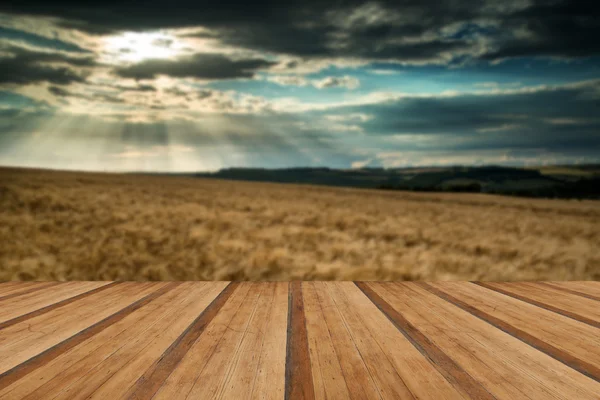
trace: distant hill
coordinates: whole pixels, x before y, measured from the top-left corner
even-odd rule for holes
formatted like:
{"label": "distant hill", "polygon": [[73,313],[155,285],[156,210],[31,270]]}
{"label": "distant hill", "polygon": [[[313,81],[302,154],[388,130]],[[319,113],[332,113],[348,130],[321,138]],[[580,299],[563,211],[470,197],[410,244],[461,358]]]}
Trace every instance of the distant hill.
{"label": "distant hill", "polygon": [[373,188],[383,185],[393,183],[399,183],[404,177],[395,171],[382,169],[363,169],[341,170],[325,168],[299,168],[277,169],[243,168],[230,168],[228,169],[223,169],[214,173],[200,173],[195,175],[201,177],[212,177],[222,179],[242,180],[251,181],[263,181],[285,183],[298,183],[324,185],[332,186]]}
{"label": "distant hill", "polygon": [[210,173],[199,173],[192,175],[198,177],[235,180],[309,184],[343,187],[370,188],[396,190],[459,192],[477,192],[536,197],[561,198],[577,198],[600,199],[600,165],[583,165],[581,166],[552,166],[520,168],[496,166],[467,167],[463,166],[440,167],[396,168],[391,169],[375,168],[350,169],[344,170],[325,168],[297,168],[275,169],[247,168],[229,168]]}

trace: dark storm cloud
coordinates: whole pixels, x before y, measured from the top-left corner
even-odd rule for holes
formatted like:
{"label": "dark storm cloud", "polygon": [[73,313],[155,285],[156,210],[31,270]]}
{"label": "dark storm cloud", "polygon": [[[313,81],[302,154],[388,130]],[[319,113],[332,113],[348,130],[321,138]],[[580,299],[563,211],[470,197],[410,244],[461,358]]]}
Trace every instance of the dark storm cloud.
{"label": "dark storm cloud", "polygon": [[428,98],[408,97],[393,101],[357,107],[348,107],[317,113],[321,115],[327,114],[350,115],[354,113],[363,113],[373,117],[362,123],[358,122],[365,132],[382,136],[396,135],[401,138],[404,134],[408,138],[415,135],[436,137],[440,139],[422,142],[430,146],[442,146],[446,149],[522,148],[581,149],[600,148],[600,117],[596,118],[600,104],[600,81],[592,81],[584,84],[556,87],[543,87],[527,92],[511,92],[495,94],[467,94],[450,97],[434,97]]}
{"label": "dark storm cloud", "polygon": [[0,84],[18,84],[23,85],[42,82],[48,82],[56,84],[68,84],[74,82],[83,82],[84,78],[81,73],[75,71],[72,67],[91,67],[96,65],[92,57],[78,57],[70,56],[60,53],[39,52],[14,46],[5,46],[0,48]]}
{"label": "dark storm cloud", "polygon": [[24,85],[42,82],[49,82],[57,84],[68,84],[74,82],[80,82],[84,80],[82,77],[70,69],[65,67],[51,67],[42,65],[30,64],[23,64],[19,58],[0,58],[0,84],[19,84]]}
{"label": "dark storm cloud", "polygon": [[49,48],[55,50],[61,50],[70,52],[85,53],[89,53],[91,52],[72,43],[68,43],[57,39],[53,39],[23,31],[2,27],[0,27],[0,39],[7,39],[25,42],[37,47]]}
{"label": "dark storm cloud", "polygon": [[0,51],[7,54],[7,58],[16,58],[24,64],[55,63],[60,63],[80,67],[92,67],[97,65],[93,57],[91,56],[82,56],[67,55],[63,53],[53,52],[47,52],[32,50],[12,45],[4,46],[0,42]]}
{"label": "dark storm cloud", "polygon": [[48,90],[49,92],[58,97],[66,97],[72,95],[70,94],[72,93],[67,90],[60,87],[52,86],[48,88]]}
{"label": "dark storm cloud", "polygon": [[148,84],[142,84],[135,86],[128,86],[116,84],[107,84],[98,86],[102,87],[116,89],[117,89],[124,92],[156,92],[157,90],[155,86]]}
{"label": "dark storm cloud", "polygon": [[218,79],[252,78],[257,70],[276,64],[263,59],[251,59],[233,60],[221,54],[210,54],[204,53],[172,60],[151,59],[129,66],[115,69],[115,73],[120,76],[125,78],[142,79],[152,79],[159,75],[163,75],[180,78],[193,78],[213,80]]}
{"label": "dark storm cloud", "polygon": [[582,57],[600,54],[600,18],[600,3],[596,1],[564,1],[551,3],[538,1],[533,5],[526,9],[508,15],[502,21],[501,29],[508,32],[518,29],[523,29],[527,36],[500,42],[497,50],[487,53],[483,58],[492,59],[538,55],[562,57]]}
{"label": "dark storm cloud", "polygon": [[89,94],[76,93],[60,87],[54,86],[48,87],[48,91],[57,97],[66,98],[71,98],[82,99],[90,101],[99,101],[118,104],[125,103],[125,100],[113,95],[101,93],[97,93]]}
{"label": "dark storm cloud", "polygon": [[[489,60],[519,56],[549,56],[578,57],[599,54],[600,46],[595,38],[600,37],[600,3],[591,1],[541,0],[531,2],[491,0],[476,2],[469,0],[383,0],[375,2],[356,0],[343,0],[335,2],[324,2],[316,0],[266,0],[250,2],[241,0],[216,2],[184,0],[150,0],[141,5],[137,2],[105,1],[94,0],[83,2],[68,0],[57,1],[24,0],[0,4],[0,11],[15,14],[45,15],[63,18],[63,26],[89,32],[106,34],[119,31],[202,26],[210,29],[201,36],[216,37],[227,44],[253,49],[305,57],[358,57],[382,60],[395,60],[411,62],[448,61],[448,53],[469,52]],[[441,35],[444,28],[457,28],[460,34]],[[487,40],[483,48],[477,45],[477,39],[483,35]],[[482,21],[490,22],[498,28],[492,29],[480,25]]]}

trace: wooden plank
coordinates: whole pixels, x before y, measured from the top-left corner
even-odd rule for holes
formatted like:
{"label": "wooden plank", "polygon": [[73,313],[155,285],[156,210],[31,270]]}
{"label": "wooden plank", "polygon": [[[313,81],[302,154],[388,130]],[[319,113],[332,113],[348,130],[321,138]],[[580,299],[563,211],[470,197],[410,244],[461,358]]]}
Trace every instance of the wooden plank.
{"label": "wooden plank", "polygon": [[409,284],[397,284],[391,285],[374,284],[373,288],[396,310],[402,310],[402,315],[422,333],[477,381],[481,383],[494,397],[503,399],[528,398],[561,399],[568,398],[593,399],[600,388],[598,383],[482,320],[413,283]]}
{"label": "wooden plank", "polygon": [[168,373],[168,365],[174,360],[174,356],[181,348],[181,343],[193,342],[193,337],[203,331],[202,327],[218,305],[227,294],[216,300],[228,283],[212,285],[192,285],[179,297],[178,302],[171,305],[171,311],[158,321],[154,321],[151,327],[116,351],[96,366],[82,378],[59,393],[54,400],[79,398],[94,399],[105,399],[112,396],[120,397],[131,396],[126,394],[133,383],[141,382],[149,390],[144,393],[137,391],[132,395],[150,399],[152,386],[159,383],[163,372]]}
{"label": "wooden plank", "polygon": [[[387,358],[401,380],[394,385],[404,384],[414,398],[430,398],[438,396],[445,399],[455,399],[464,398],[464,393],[454,387],[435,367],[397,328],[359,288],[350,282],[338,283],[331,282],[326,284],[335,302],[344,316],[351,316],[355,324],[361,324],[363,330],[373,337],[374,341],[383,353],[382,357]],[[383,394],[382,398],[388,398],[387,394]],[[347,325],[351,327],[350,318]],[[360,339],[357,334],[356,339]],[[377,365],[373,365],[376,370]]]}
{"label": "wooden plank", "polygon": [[[250,393],[250,398],[259,398],[261,394],[273,390],[272,398],[282,398],[285,393],[285,355],[287,338],[283,335],[279,335],[277,342],[267,341],[269,330],[277,330],[281,332],[286,332],[287,320],[287,313],[279,313],[277,320],[271,321],[273,317],[277,316],[275,306],[287,310],[288,285],[284,283],[263,283],[264,288],[259,298],[257,308],[250,322],[242,341],[238,354],[232,361],[234,365],[221,392],[218,397],[224,399],[247,398]],[[268,375],[264,376],[259,389],[255,389],[256,383],[261,366],[265,372],[270,359],[279,366],[271,377],[271,383],[277,387],[269,388]],[[273,344],[277,345],[274,352],[269,352],[267,347]],[[274,357],[265,359],[269,354]],[[278,325],[273,325],[274,321]]]}
{"label": "wooden plank", "polygon": [[488,290],[477,285],[452,282],[430,283],[422,286],[436,294],[478,317],[571,367],[598,381],[600,370],[600,338],[597,329],[538,307],[533,305],[525,304],[516,299],[494,292],[490,293]]}
{"label": "wooden plank", "polygon": [[76,282],[76,284],[63,288],[64,290],[49,294],[43,293],[43,297],[38,296],[30,301],[18,302],[11,307],[7,305],[4,313],[0,311],[0,326],[0,330],[35,317],[39,316],[67,305],[84,298],[100,292],[118,284],[117,282],[110,283],[102,282],[98,283],[94,282]]}
{"label": "wooden plank", "polygon": [[41,282],[26,282],[11,281],[7,282],[0,282],[0,298],[4,296],[12,293],[16,290],[23,290],[34,285],[37,285]]}
{"label": "wooden plank", "polygon": [[[246,299],[251,285],[243,282],[231,295],[229,299],[223,306],[212,322],[206,327],[206,331],[196,341],[187,352],[176,368],[171,373],[152,399],[160,399],[187,398],[199,377],[204,370],[208,362],[213,354],[224,349],[221,345],[225,339],[225,333],[232,332],[233,319],[237,316],[239,318],[244,316],[238,313]],[[217,357],[222,358],[222,353]]]}
{"label": "wooden plank", "polygon": [[505,283],[477,282],[475,283],[481,286],[496,291],[503,294],[537,306],[556,313],[573,319],[600,329],[600,309],[594,300],[573,298],[575,296],[566,294],[562,296],[558,296],[555,291],[548,290],[526,283]]}
{"label": "wooden plank", "polygon": [[11,326],[0,331],[0,346],[10,355],[0,360],[0,373],[53,346],[97,322],[107,317],[164,285],[163,283],[151,283],[140,285],[124,283],[115,287],[53,311],[33,318],[22,323]]}
{"label": "wooden plank", "polygon": [[267,319],[267,325],[263,333],[263,339],[260,347],[258,368],[254,378],[253,387],[250,398],[255,399],[264,399],[271,400],[280,399],[285,396],[285,366],[287,335],[288,295],[289,284],[285,282],[270,283],[275,286],[275,288]]}
{"label": "wooden plank", "polygon": [[357,282],[356,285],[394,325],[426,359],[428,359],[441,375],[458,391],[468,398],[487,399],[495,398],[484,388],[482,384],[474,379],[463,368],[447,355],[418,329],[411,323],[396,309],[389,303],[382,298],[378,292],[371,287],[368,283],[362,282]]}
{"label": "wooden plank", "polygon": [[223,306],[237,288],[239,284],[234,282],[229,284],[224,288],[219,288],[220,292],[209,305],[193,322],[165,351],[144,373],[135,383],[128,392],[126,398],[141,399],[150,398],[154,396],[188,351],[219,312]]}
{"label": "wooden plank", "polygon": [[284,394],[286,329],[287,321],[288,283],[243,283],[239,291],[231,299],[203,336],[194,345],[157,394],[156,398],[172,398],[176,397],[205,398],[282,398]]}
{"label": "wooden plank", "polygon": [[365,392],[371,394],[372,398],[379,398],[379,394],[350,335],[344,327],[338,312],[334,309],[324,307],[319,298],[314,282],[304,282],[302,287],[305,312],[308,344],[314,390],[316,399],[341,398],[365,398]]}
{"label": "wooden plank", "polygon": [[[343,321],[343,325],[347,328],[366,368],[365,372],[369,374],[374,382],[378,390],[380,398],[415,399],[415,397],[392,364],[388,358],[384,349],[381,348],[375,339],[366,328],[359,317],[351,310],[346,302],[339,298],[336,301],[332,299],[328,301],[326,296],[324,292],[320,299],[324,301],[325,307],[335,309],[337,308]],[[326,283],[319,282],[315,284],[323,287]]]}
{"label": "wooden plank", "polygon": [[[408,283],[296,282],[233,283],[223,282],[154,283],[150,282],[62,282],[31,292],[27,290],[44,283],[0,283],[0,293],[21,293],[0,303],[0,398],[8,400],[137,398],[152,399],[233,398],[268,399],[294,398],[339,399],[442,399],[480,398],[500,399],[598,400],[600,389],[600,336],[596,327],[560,313],[469,282]],[[600,286],[597,282],[491,283],[594,322],[599,313],[594,293]],[[313,393],[307,395],[302,386],[308,384]]]}
{"label": "wooden plank", "polygon": [[[592,290],[593,286],[589,284],[580,284],[579,282],[575,282],[571,285],[570,282],[538,282],[539,285],[546,285],[555,289],[593,300],[600,301],[600,288],[596,291]],[[586,291],[593,292],[597,294],[586,293]]]}
{"label": "wooden plank", "polygon": [[155,297],[145,305],[126,316],[78,345],[73,347],[56,357],[42,368],[36,370],[0,391],[0,398],[31,399],[52,398],[60,393],[63,389],[79,379],[89,374],[92,369],[121,348],[147,332],[155,323],[173,312],[173,308],[179,307],[191,286],[197,286],[197,283],[184,283],[173,288],[162,295]]}
{"label": "wooden plank", "polygon": [[592,324],[595,326],[600,325],[600,303],[595,299],[564,291],[556,287],[542,283],[526,282],[513,284],[508,287],[519,287],[519,292],[521,287],[528,291],[528,297],[533,298],[561,309],[564,312],[572,314],[571,319],[583,318],[585,323]]}
{"label": "wooden plank", "polygon": [[[3,347],[4,358],[1,360],[0,389],[5,387],[49,362],[66,351],[76,346],[102,330],[118,321],[172,288],[172,284],[145,285],[136,290],[137,293],[127,294],[121,291],[128,288],[126,283],[113,289],[121,292],[121,300],[109,297],[114,303],[110,305],[101,303],[102,308],[90,318],[81,321],[81,315],[74,314],[74,320],[80,323],[72,324],[64,323],[61,330],[57,327],[48,334],[42,331],[31,341],[26,341],[25,346],[18,349],[9,349]],[[17,328],[22,324],[17,324],[0,332],[10,338],[12,334],[11,330],[18,332]],[[33,319],[42,319],[54,313],[50,313]],[[82,301],[93,300],[93,296]],[[90,312],[86,308],[84,312]],[[105,295],[107,291],[100,294]],[[68,321],[66,317],[63,322]],[[68,305],[65,309],[73,305]]]}
{"label": "wooden plank", "polygon": [[302,283],[298,281],[290,282],[288,311],[289,315],[287,333],[286,379],[285,380],[286,386],[285,399],[290,400],[313,399],[315,396],[310,361],[303,297],[302,288]]}
{"label": "wooden plank", "polygon": [[234,316],[221,338],[221,340],[216,349],[210,355],[202,370],[198,375],[188,395],[189,399],[204,398],[212,398],[219,399],[227,383],[232,370],[239,356],[239,352],[244,338],[247,335],[250,323],[258,309],[258,300],[264,287],[261,283],[245,283],[242,285],[249,286],[246,297]]}
{"label": "wooden plank", "polygon": [[0,298],[0,305],[4,304],[4,302],[14,298],[26,295],[40,290],[57,286],[62,283],[56,282],[34,282],[24,286],[16,287],[9,290],[4,294]]}
{"label": "wooden plank", "polygon": [[23,282],[15,281],[0,281],[0,293],[2,293],[2,290],[7,289],[5,288],[14,287],[12,286],[18,285]]}

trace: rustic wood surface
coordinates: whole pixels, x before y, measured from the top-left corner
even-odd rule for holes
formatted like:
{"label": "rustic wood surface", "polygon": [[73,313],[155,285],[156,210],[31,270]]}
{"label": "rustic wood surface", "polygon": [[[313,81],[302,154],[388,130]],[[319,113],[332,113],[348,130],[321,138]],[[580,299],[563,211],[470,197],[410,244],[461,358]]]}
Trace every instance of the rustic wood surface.
{"label": "rustic wood surface", "polygon": [[11,282],[1,282],[0,287],[0,399],[248,399],[600,399],[600,282],[532,282],[512,283],[468,282]]}

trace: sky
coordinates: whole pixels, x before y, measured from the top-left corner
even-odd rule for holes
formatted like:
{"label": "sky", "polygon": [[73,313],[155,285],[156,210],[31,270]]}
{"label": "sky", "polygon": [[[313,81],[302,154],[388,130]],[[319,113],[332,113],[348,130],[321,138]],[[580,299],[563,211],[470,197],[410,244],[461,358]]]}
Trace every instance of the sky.
{"label": "sky", "polygon": [[534,165],[600,163],[600,3],[592,1],[548,0],[385,0],[368,2],[357,0],[222,0],[73,1],[21,0],[0,3],[0,165],[100,171],[141,171],[174,172],[210,171],[232,167],[266,167],[322,166],[340,168],[458,165]]}

